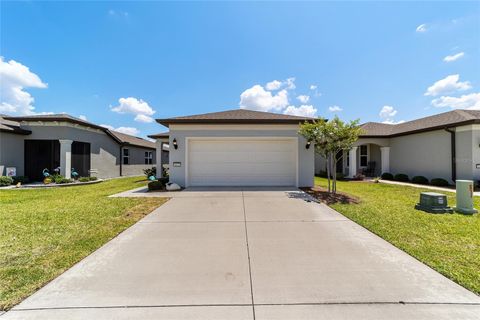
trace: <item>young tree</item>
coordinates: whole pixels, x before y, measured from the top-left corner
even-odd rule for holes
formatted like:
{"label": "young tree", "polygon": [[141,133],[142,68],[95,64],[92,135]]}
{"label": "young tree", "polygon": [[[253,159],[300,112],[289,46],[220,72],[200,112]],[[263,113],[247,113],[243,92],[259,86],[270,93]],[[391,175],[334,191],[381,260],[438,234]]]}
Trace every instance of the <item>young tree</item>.
{"label": "young tree", "polygon": [[300,126],[299,133],[309,141],[314,144],[315,152],[323,157],[327,160],[328,192],[336,193],[336,167],[337,161],[343,160],[343,156],[337,159],[336,154],[341,151],[341,152],[350,150],[358,138],[362,131],[362,129],[358,126],[359,120],[350,121],[349,123],[344,122],[336,116],[331,120],[327,121],[324,119],[319,119],[314,122],[306,122]]}

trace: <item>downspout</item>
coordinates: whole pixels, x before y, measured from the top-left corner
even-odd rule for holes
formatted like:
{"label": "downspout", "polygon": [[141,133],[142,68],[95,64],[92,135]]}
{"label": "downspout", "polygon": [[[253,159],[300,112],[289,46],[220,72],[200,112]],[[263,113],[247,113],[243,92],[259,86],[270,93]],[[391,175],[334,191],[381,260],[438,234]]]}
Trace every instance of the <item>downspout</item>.
{"label": "downspout", "polygon": [[121,177],[123,173],[122,170],[123,168],[122,167],[123,163],[122,154],[123,145],[120,145],[119,152],[119,176]]}
{"label": "downspout", "polygon": [[449,132],[451,137],[451,156],[452,180],[455,184],[456,178],[456,135],[455,130],[454,130],[450,128],[445,128],[445,131]]}

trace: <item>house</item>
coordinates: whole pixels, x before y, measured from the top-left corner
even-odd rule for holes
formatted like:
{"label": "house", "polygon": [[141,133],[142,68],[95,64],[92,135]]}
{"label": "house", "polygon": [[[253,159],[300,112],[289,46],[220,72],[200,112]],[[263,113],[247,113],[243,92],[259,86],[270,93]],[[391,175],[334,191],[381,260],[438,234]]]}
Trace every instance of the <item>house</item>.
{"label": "house", "polygon": [[315,120],[310,118],[255,111],[237,109],[228,111],[210,113],[164,119],[158,119],[157,122],[169,128],[169,134],[162,137],[163,141],[157,140],[157,154],[161,151],[161,143],[166,143],[167,139],[170,147],[169,162],[169,173],[170,181],[184,187],[197,186],[295,186],[304,187],[313,185],[314,175],[314,149],[298,132],[299,126],[302,122]]}
{"label": "house", "polygon": [[100,178],[108,178],[143,174],[142,170],[156,165],[155,144],[145,139],[117,132],[66,114],[54,114],[50,115],[38,115],[14,117],[10,116],[0,115],[0,175],[4,175],[6,168],[16,168],[16,176],[27,176],[32,181],[43,180],[42,171],[46,168],[51,171],[60,166],[60,173],[66,177],[70,177],[72,167],[81,176],[96,176]]}
{"label": "house", "polygon": [[[379,176],[385,172],[396,174],[402,173],[407,175],[411,178],[415,176],[424,176],[429,179],[436,178],[442,178],[452,183],[458,179],[480,180],[480,111],[472,110],[456,110],[398,124],[390,124],[369,122],[362,125],[364,132],[351,150],[338,155],[337,171],[351,177],[358,173],[367,172],[369,176]],[[325,169],[325,160],[316,155],[316,174]]]}

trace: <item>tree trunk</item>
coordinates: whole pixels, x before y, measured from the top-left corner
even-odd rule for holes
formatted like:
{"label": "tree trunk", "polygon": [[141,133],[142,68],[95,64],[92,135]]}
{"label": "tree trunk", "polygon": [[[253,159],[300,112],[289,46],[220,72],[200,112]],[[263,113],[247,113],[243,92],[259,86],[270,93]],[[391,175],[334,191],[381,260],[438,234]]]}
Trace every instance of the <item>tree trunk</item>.
{"label": "tree trunk", "polygon": [[332,186],[333,192],[335,195],[336,191],[336,171],[337,164],[336,153],[334,153],[333,157],[333,161],[334,165],[333,166],[333,181]]}
{"label": "tree trunk", "polygon": [[331,189],[330,188],[330,184],[331,168],[331,164],[330,153],[328,153],[326,157],[327,161],[327,177],[328,185],[327,189],[330,194]]}

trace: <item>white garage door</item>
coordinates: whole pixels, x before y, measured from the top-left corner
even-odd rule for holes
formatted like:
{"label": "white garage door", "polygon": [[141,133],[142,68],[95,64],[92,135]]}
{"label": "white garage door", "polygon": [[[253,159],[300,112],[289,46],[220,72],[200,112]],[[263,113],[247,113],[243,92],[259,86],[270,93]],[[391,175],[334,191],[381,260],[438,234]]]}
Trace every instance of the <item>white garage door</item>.
{"label": "white garage door", "polygon": [[296,170],[297,155],[296,144],[293,139],[257,139],[243,140],[235,139],[203,140],[191,139],[188,143],[188,162],[187,166],[188,186],[296,186]]}

